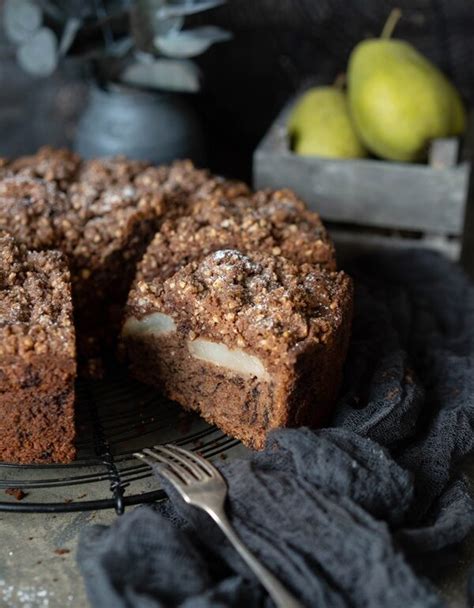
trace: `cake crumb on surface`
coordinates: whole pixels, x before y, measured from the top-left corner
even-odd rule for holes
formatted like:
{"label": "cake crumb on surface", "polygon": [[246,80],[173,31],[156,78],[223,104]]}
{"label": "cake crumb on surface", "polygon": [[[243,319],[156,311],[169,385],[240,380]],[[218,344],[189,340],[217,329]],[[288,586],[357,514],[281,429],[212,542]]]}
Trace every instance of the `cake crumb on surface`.
{"label": "cake crumb on surface", "polygon": [[7,488],[5,491],[6,494],[12,496],[17,500],[20,501],[24,499],[28,494],[23,491],[23,490],[19,488],[15,488],[11,487],[13,488]]}

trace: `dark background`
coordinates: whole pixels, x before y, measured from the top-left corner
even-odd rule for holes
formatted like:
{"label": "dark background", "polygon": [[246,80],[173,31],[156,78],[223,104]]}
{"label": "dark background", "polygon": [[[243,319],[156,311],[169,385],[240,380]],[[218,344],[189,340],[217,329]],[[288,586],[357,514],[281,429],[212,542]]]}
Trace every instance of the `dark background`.
{"label": "dark background", "polygon": [[[351,50],[363,37],[378,36],[391,9],[396,6],[402,9],[403,16],[396,30],[396,36],[410,41],[453,79],[468,103],[472,102],[474,74],[474,3],[468,0],[424,0],[392,2],[380,0],[331,0],[231,0],[225,5],[189,19],[188,24],[216,24],[232,31],[235,37],[232,41],[215,45],[197,60],[205,75],[203,92],[192,98],[205,127],[210,167],[215,171],[250,179],[252,152],[274,117],[292,94],[311,83],[331,83],[339,73],[344,71]],[[17,68],[12,49],[3,40],[0,44],[0,154],[13,155],[34,150],[40,143],[69,144],[73,136],[75,122],[86,101],[88,85],[83,79],[83,65],[71,59],[52,77],[47,79],[33,79]]]}

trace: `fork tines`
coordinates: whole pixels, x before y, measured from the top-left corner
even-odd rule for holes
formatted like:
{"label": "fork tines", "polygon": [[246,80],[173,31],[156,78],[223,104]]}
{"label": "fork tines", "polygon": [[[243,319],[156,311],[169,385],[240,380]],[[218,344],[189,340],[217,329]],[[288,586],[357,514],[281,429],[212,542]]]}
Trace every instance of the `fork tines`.
{"label": "fork tines", "polygon": [[177,476],[179,480],[173,479],[182,483],[190,484],[196,481],[202,481],[220,475],[213,465],[199,455],[175,445],[167,444],[163,445],[157,445],[150,449],[145,447],[141,452],[136,453],[133,455],[153,467],[159,466],[160,472],[164,474],[171,473],[173,477]]}

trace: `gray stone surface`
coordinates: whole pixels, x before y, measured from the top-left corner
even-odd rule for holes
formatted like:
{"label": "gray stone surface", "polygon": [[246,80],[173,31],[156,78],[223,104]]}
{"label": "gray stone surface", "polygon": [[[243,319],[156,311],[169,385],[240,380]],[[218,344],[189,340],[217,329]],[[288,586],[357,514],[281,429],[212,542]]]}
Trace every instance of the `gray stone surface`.
{"label": "gray stone surface", "polygon": [[75,562],[75,552],[80,529],[92,523],[110,523],[116,515],[111,511],[100,512],[60,514],[56,515],[4,513],[0,515],[0,545],[2,549],[0,560],[0,606],[10,608],[76,608],[88,606],[82,581]]}

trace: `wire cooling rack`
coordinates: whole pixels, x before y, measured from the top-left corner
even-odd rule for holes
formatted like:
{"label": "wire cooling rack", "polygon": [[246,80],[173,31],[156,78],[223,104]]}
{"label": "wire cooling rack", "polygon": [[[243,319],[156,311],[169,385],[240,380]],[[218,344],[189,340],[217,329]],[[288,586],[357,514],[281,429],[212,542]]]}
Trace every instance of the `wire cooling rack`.
{"label": "wire cooling rack", "polygon": [[238,441],[225,435],[216,428],[207,424],[196,415],[186,412],[151,388],[119,376],[100,381],[79,381],[77,389],[77,404],[78,452],[76,461],[67,465],[19,465],[0,462],[0,511],[33,512],[50,512],[83,511],[110,508],[114,508],[118,514],[123,513],[125,506],[154,501],[163,497],[164,493],[149,467],[132,457],[135,451],[158,444],[174,443],[198,452],[207,458],[226,458],[243,449]]}

